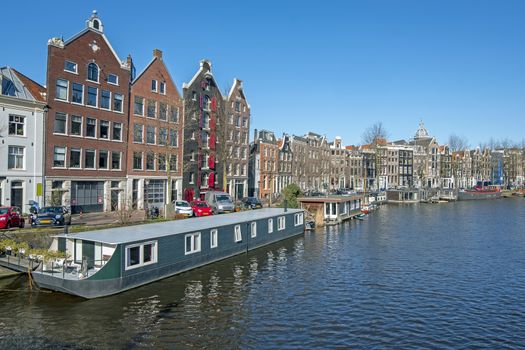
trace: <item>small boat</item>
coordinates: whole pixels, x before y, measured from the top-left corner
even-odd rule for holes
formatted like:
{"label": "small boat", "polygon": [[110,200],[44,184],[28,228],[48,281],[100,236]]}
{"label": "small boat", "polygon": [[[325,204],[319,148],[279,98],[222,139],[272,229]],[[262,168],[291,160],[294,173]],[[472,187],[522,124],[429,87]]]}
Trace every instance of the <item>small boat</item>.
{"label": "small boat", "polygon": [[362,213],[355,216],[355,218],[359,220],[363,220],[369,215]]}
{"label": "small boat", "polygon": [[364,206],[361,208],[361,212],[365,214],[369,214],[371,210],[369,206]]}
{"label": "small boat", "polygon": [[315,221],[311,220],[310,221],[306,221],[305,224],[305,230],[314,230],[315,228]]}

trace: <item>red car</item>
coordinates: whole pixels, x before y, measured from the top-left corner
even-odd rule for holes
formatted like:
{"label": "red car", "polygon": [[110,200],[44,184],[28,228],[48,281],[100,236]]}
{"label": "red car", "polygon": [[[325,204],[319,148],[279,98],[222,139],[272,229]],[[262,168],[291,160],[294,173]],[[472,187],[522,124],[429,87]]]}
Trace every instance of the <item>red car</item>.
{"label": "red car", "polygon": [[0,229],[9,229],[13,227],[17,227],[22,228],[25,226],[25,222],[24,218],[20,215],[20,209],[17,207],[0,207]]}
{"label": "red car", "polygon": [[212,209],[208,204],[207,202],[203,201],[194,201],[190,203],[190,204],[193,210],[194,216],[207,216],[212,215]]}

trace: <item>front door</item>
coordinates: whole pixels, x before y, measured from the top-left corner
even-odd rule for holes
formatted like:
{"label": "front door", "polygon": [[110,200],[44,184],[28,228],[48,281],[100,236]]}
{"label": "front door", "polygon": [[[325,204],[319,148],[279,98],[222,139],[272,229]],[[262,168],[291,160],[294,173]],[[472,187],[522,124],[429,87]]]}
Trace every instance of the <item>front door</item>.
{"label": "front door", "polygon": [[15,206],[21,208],[23,208],[23,190],[22,181],[12,181],[11,184],[11,206]]}

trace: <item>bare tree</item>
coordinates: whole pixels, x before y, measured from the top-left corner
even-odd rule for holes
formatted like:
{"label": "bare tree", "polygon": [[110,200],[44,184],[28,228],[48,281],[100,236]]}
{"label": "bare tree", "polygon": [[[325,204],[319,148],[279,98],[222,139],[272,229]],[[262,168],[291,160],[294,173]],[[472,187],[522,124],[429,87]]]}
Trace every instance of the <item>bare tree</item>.
{"label": "bare tree", "polygon": [[382,122],[377,122],[367,128],[362,135],[362,140],[364,144],[376,144],[380,139],[386,140],[388,136],[388,133]]}
{"label": "bare tree", "polygon": [[463,151],[467,149],[468,149],[469,145],[468,140],[463,136],[459,136],[455,134],[451,134],[449,137],[448,142],[450,149],[452,152]]}

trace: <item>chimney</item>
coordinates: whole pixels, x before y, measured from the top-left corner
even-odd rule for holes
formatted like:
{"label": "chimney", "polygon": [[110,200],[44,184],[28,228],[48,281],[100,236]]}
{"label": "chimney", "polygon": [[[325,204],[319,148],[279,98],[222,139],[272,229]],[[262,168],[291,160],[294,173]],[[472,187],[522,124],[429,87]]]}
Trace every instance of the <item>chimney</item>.
{"label": "chimney", "polygon": [[126,61],[126,65],[131,68],[132,66],[132,59],[131,54],[128,54]]}
{"label": "chimney", "polygon": [[162,51],[158,49],[154,49],[153,51],[153,55],[155,58],[162,59]]}
{"label": "chimney", "polygon": [[258,137],[258,130],[256,129],[254,129],[254,142],[256,142]]}

